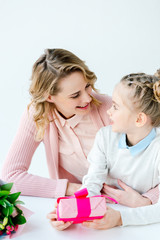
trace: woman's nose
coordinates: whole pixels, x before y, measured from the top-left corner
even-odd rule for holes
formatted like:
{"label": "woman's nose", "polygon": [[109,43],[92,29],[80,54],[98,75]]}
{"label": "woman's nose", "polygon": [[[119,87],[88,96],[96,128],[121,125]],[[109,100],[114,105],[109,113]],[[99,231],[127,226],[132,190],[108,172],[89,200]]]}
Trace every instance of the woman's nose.
{"label": "woman's nose", "polygon": [[83,96],[83,101],[87,102],[87,103],[91,102],[92,99],[89,93],[85,92]]}

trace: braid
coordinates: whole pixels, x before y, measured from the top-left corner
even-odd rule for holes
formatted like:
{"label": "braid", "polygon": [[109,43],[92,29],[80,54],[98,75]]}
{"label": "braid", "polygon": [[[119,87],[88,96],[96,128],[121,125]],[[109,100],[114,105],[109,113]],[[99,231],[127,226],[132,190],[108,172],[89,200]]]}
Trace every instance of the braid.
{"label": "braid", "polygon": [[151,118],[152,124],[154,127],[160,126],[160,79],[156,76],[158,75],[150,75],[143,73],[135,73],[124,76],[121,80],[121,82],[125,85],[131,89],[131,96],[133,103],[137,109],[138,109],[143,112]]}

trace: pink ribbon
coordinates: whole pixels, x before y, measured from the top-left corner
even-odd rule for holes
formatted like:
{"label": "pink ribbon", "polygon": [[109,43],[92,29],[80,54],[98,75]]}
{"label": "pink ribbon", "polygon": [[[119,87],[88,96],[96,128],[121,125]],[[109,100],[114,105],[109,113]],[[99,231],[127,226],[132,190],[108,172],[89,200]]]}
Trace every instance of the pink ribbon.
{"label": "pink ribbon", "polygon": [[90,199],[85,197],[88,195],[88,192],[86,188],[83,189],[78,191],[74,193],[75,197],[76,197],[77,205],[77,209],[78,213],[77,216],[78,218],[85,217],[89,217],[91,213]]}

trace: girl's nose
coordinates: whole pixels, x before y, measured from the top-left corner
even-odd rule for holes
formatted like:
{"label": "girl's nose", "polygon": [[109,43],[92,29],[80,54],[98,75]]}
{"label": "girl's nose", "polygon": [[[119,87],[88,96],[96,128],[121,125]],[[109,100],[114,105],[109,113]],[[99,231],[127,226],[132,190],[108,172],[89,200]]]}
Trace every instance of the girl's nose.
{"label": "girl's nose", "polygon": [[107,114],[110,116],[111,116],[111,108],[107,110]]}

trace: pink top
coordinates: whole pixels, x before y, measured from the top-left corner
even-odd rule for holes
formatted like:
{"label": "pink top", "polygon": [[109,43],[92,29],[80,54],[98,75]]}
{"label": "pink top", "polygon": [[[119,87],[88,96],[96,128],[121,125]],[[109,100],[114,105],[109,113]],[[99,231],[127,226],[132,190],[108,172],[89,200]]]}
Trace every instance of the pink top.
{"label": "pink top", "polygon": [[[22,117],[18,131],[9,151],[6,159],[2,168],[2,179],[9,182],[14,182],[18,191],[21,191],[22,195],[29,195],[43,197],[53,197],[57,198],[65,195],[68,180],[71,182],[79,182],[82,176],[73,176],[74,169],[76,172],[78,167],[73,165],[73,172],[69,174],[68,169],[69,165],[67,165],[67,170],[63,168],[66,167],[66,163],[64,160],[64,155],[58,151],[63,148],[59,146],[59,139],[61,139],[60,144],[62,147],[62,138],[66,133],[65,131],[64,134],[60,133],[60,128],[57,128],[57,124],[55,121],[51,121],[46,129],[43,141],[45,149],[47,162],[50,178],[46,178],[29,174],[28,171],[33,155],[40,142],[36,142],[34,137],[35,135],[35,123],[33,120],[34,107],[31,107],[29,112],[26,110]],[[91,125],[94,133],[91,137],[93,142],[96,132],[102,127],[109,124],[109,119],[106,111],[110,108],[111,104],[111,98],[107,96],[93,93],[94,97],[100,100],[102,103],[99,108],[93,105],[91,110],[88,115],[91,120]],[[84,156],[88,152],[90,145],[90,139],[86,138],[85,142],[82,141],[85,130],[81,136],[75,134],[83,128],[85,124],[89,119],[85,118],[80,121],[76,127],[74,138],[79,142],[79,147],[74,149],[75,154],[74,155],[73,160],[80,161],[80,156],[77,160],[76,155],[77,157],[80,151]],[[73,146],[66,141],[65,144],[66,145],[64,149],[69,149],[67,150],[73,152]],[[73,135],[71,130],[68,131],[66,136],[71,138]],[[86,144],[85,149],[83,154],[82,147]],[[79,170],[83,172],[83,166],[79,167]],[[61,167],[59,167],[60,161],[61,163]],[[87,166],[86,163],[85,170]],[[76,147],[76,143],[74,146]]]}
{"label": "pink top", "polygon": [[[98,130],[98,128],[93,122],[89,114],[83,115],[85,116],[80,115],[76,115],[70,119],[66,120],[59,115],[57,111],[56,110],[56,114],[58,118],[54,121],[58,129],[59,147],[59,159],[60,167],[64,169],[70,173],[75,176],[75,178],[74,182],[81,183],[83,176],[88,173],[88,168],[89,164],[86,160],[88,154],[93,144],[95,136]],[[70,147],[72,144],[72,148]]]}

